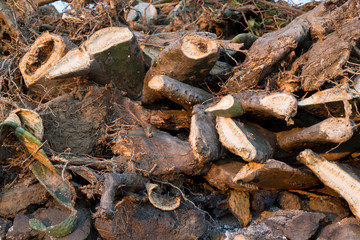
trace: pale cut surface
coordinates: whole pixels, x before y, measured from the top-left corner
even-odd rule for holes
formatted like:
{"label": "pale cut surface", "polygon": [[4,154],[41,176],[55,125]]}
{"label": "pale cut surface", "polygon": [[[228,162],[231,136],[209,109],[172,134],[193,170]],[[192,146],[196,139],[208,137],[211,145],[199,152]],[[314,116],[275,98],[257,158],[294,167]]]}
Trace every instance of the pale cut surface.
{"label": "pale cut surface", "polygon": [[110,28],[105,28],[100,30],[96,32],[87,40],[83,46],[90,54],[94,54],[105,51],[106,50],[115,45],[120,44],[124,42],[130,41],[134,36],[133,34],[128,28],[124,27],[108,27]]}
{"label": "pale cut surface", "polygon": [[293,117],[296,113],[296,109],[297,101],[295,97],[289,94],[285,93],[278,93],[276,94],[272,94],[261,99],[260,98],[260,103],[264,106],[270,109],[280,116],[282,116],[286,119],[290,117]]}
{"label": "pale cut surface", "polygon": [[212,54],[216,54],[218,50],[218,43],[212,39],[193,34],[189,35],[188,35],[183,38],[183,42],[181,48],[182,51],[188,58],[193,59],[199,59],[204,58],[209,55]]}

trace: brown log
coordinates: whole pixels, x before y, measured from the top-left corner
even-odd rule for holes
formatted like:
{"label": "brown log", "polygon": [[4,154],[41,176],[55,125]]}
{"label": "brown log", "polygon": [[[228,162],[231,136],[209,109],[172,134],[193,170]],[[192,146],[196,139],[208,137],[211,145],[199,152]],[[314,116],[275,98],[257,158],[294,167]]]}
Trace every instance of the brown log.
{"label": "brown log", "polygon": [[203,90],[184,83],[176,80],[164,75],[155,75],[148,83],[148,87],[157,94],[159,94],[182,106],[186,109],[191,110],[194,105],[202,103],[209,99],[213,98],[213,95]]}
{"label": "brown log", "polygon": [[124,111],[131,115],[134,115],[139,122],[145,126],[150,129],[152,126],[164,130],[178,130],[182,128],[188,129],[190,128],[191,116],[187,111],[183,110],[153,110],[147,109],[142,106],[138,103],[128,98],[125,97],[118,100],[114,107],[120,111]]}
{"label": "brown log", "polygon": [[343,165],[328,161],[309,149],[308,149],[301,152],[298,157],[297,160],[304,164],[311,169],[318,178],[326,185],[334,190],[338,193],[347,201],[352,212],[359,220],[360,217],[360,199],[359,195],[360,187],[360,178],[353,172],[349,168],[345,168]]}
{"label": "brown log", "polygon": [[360,36],[360,20],[354,20],[353,21],[344,25],[339,30],[327,35],[325,40],[315,43],[311,49],[296,60],[296,61],[301,63],[301,88],[306,91],[311,91],[319,89],[324,84],[326,80],[330,80],[342,74],[341,68],[348,60],[357,40]]}
{"label": "brown log", "polygon": [[223,149],[221,144],[219,140],[219,136],[216,130],[216,117],[209,113],[205,112],[206,106],[202,105],[196,105],[194,108],[192,113],[190,133],[189,138],[190,145],[193,151],[194,155],[198,160],[202,164],[219,159],[223,153]]}
{"label": "brown log", "polygon": [[233,180],[236,175],[245,164],[244,162],[233,160],[235,161],[227,160],[221,160],[213,163],[212,164],[210,169],[204,178],[213,186],[223,191],[228,191],[229,188],[237,190],[248,191],[256,190],[258,187],[251,183],[239,182],[241,181],[234,182]]}
{"label": "brown log", "polygon": [[250,197],[249,192],[242,191],[236,190],[230,190],[229,193],[229,197],[228,201],[229,207],[230,210],[237,219],[240,224],[241,227],[245,227],[249,224],[252,219],[251,213],[250,210]]}
{"label": "brown log", "polygon": [[289,190],[290,189],[304,189],[308,188],[315,187],[320,184],[319,180],[309,171],[306,169],[293,168],[285,163],[272,159],[268,159],[265,163],[249,163],[244,166],[240,170],[236,175],[233,180],[235,183],[240,182],[249,183],[266,190],[277,189]]}
{"label": "brown log", "polygon": [[347,116],[352,117],[356,114],[356,103],[359,102],[359,95],[357,95],[355,91],[346,87],[342,87],[340,88],[332,88],[321,91],[315,93],[309,97],[299,101],[298,106],[308,112],[313,114],[317,116],[334,117],[343,117]]}
{"label": "brown log", "polygon": [[263,128],[258,125],[252,123],[248,123],[230,118],[226,118],[217,116],[217,125],[216,125],[218,132],[220,141],[222,145],[233,153],[243,158],[244,161],[264,162],[273,156],[275,151],[276,141],[274,134]]}
{"label": "brown log", "polygon": [[329,118],[321,122],[310,127],[301,129],[295,129],[278,133],[277,137],[279,145],[283,150],[291,152],[291,151],[312,146],[318,146],[319,144],[334,143],[342,143],[348,141],[352,137],[354,129],[354,124],[351,120],[344,118]]}
{"label": "brown log", "polygon": [[180,174],[195,175],[200,173],[203,167],[203,166],[194,156],[190,144],[175,137],[166,132],[159,131],[154,128],[149,134],[145,133],[143,128],[138,128],[123,132],[119,132],[118,137],[113,140],[111,146],[112,151],[116,156],[112,159],[121,169],[129,171],[138,172],[147,176],[161,176],[169,178]]}
{"label": "brown log", "polygon": [[148,87],[148,82],[156,75],[166,75],[179,81],[188,84],[196,86],[203,81],[203,77],[207,76],[212,67],[213,67],[219,56],[218,51],[219,47],[217,42],[215,40],[194,34],[190,34],[174,42],[165,48],[158,56],[145,76],[142,100],[143,103],[151,103],[162,98],[161,94],[155,92]]}
{"label": "brown log", "polygon": [[239,102],[243,108],[246,113],[259,117],[269,117],[281,119],[291,123],[291,117],[295,116],[297,112],[297,102],[296,98],[292,95],[287,93],[268,93],[260,91],[247,90],[234,94],[232,94]]}
{"label": "brown log", "polygon": [[[285,58],[308,38],[309,32],[311,37],[321,39],[317,44],[321,44],[326,48],[322,49],[323,52],[312,53],[310,58],[317,59],[313,63],[319,66],[315,69],[321,69],[320,65],[319,56],[327,56],[333,47],[344,50],[344,54],[339,59],[344,60],[347,53],[349,44],[343,48],[339,45],[344,45],[340,42],[335,42],[331,44],[323,44],[321,40],[329,33],[336,31],[343,25],[346,29],[349,22],[357,17],[360,9],[357,0],[349,0],[344,2],[340,1],[330,2],[323,2],[312,10],[298,17],[285,27],[265,35],[256,40],[250,49],[244,62],[236,69],[234,74],[228,81],[223,90],[234,92],[243,90],[249,87],[255,86],[262,80],[271,73],[275,65]],[[325,65],[335,61],[336,57],[329,60]],[[311,88],[311,84],[306,84],[305,89]],[[302,73],[304,78],[311,77]],[[318,75],[325,75],[320,73],[316,71]],[[325,49],[330,49],[326,54]],[[310,61],[308,67],[311,68]],[[338,53],[337,49],[334,53]],[[358,33],[358,30],[353,31]],[[342,34],[338,34],[340,37]]]}

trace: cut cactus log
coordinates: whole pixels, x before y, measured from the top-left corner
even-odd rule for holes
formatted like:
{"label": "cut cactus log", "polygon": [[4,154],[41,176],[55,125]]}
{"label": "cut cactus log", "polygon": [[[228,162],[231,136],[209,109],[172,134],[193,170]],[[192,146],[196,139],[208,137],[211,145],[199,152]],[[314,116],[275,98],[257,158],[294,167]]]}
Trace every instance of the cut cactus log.
{"label": "cut cactus log", "polygon": [[294,189],[305,189],[315,187],[320,183],[316,177],[312,173],[306,169],[293,168],[285,163],[273,159],[269,159],[264,163],[253,163],[251,162],[246,165],[242,167],[233,180],[236,183],[240,182],[252,184],[262,189],[268,190],[275,189],[291,190]]}
{"label": "cut cactus log", "polygon": [[204,77],[207,76],[217,60],[219,56],[219,46],[218,42],[210,38],[194,34],[189,34],[167,46],[157,57],[153,62],[152,66],[146,74],[144,82],[142,101],[144,103],[149,104],[163,98],[161,94],[153,91],[148,85],[149,81],[152,80],[155,75],[165,75],[181,82],[195,86],[202,82]]}
{"label": "cut cactus log", "polygon": [[190,145],[193,151],[195,157],[203,164],[220,158],[223,152],[222,146],[219,140],[219,136],[216,130],[216,118],[211,114],[204,111],[207,106],[201,105],[196,105],[193,110],[193,115],[191,119],[191,125],[189,139]]}
{"label": "cut cactus log", "polygon": [[297,99],[292,95],[288,93],[270,93],[259,91],[246,90],[232,95],[239,101],[245,112],[251,115],[258,117],[270,117],[279,119],[287,121],[288,123],[292,123],[291,118],[295,116],[297,112]]}
{"label": "cut cactus log", "polygon": [[233,180],[236,175],[241,169],[241,168],[245,166],[245,162],[237,161],[221,160],[213,163],[210,169],[207,174],[204,178],[213,186],[223,191],[228,191],[230,187],[230,189],[245,191],[250,191],[258,189],[257,186],[250,183],[246,183],[238,181],[234,182]]}
{"label": "cut cactus log", "polygon": [[243,160],[251,162],[264,162],[273,156],[276,143],[275,135],[263,128],[255,124],[251,123],[246,123],[230,118],[221,117],[217,116],[217,125],[216,125],[218,132],[220,141],[222,145],[233,153],[243,158]]}
{"label": "cut cactus log", "polygon": [[330,162],[324,158],[321,157],[317,154],[311,150],[307,149],[300,153],[297,159],[299,161],[311,169],[318,178],[327,186],[331,188],[341,195],[348,203],[351,210],[354,215],[359,219],[360,217],[360,178],[356,175],[349,169],[339,164],[332,162]]}
{"label": "cut cactus log", "polygon": [[352,137],[355,126],[354,121],[344,118],[329,118],[321,122],[310,127],[301,129],[293,129],[289,131],[279,132],[277,135],[278,142],[281,149],[289,152],[300,149],[303,149],[307,147],[317,146],[321,144],[334,143],[342,143],[348,141]]}
{"label": "cut cactus log", "polygon": [[97,83],[104,85],[112,82],[115,87],[127,93],[130,98],[136,99],[140,97],[144,78],[145,70],[143,58],[140,48],[134,35],[127,27],[107,27],[96,32],[78,48],[74,49],[67,54],[49,70],[47,77],[51,79],[60,79],[66,77],[80,76],[85,74],[89,74],[90,78]]}
{"label": "cut cactus log", "polygon": [[[316,93],[298,102],[298,106],[308,112],[313,114],[317,116],[334,117],[345,117],[347,113],[350,116],[354,116],[356,112],[356,106],[359,101],[359,96],[355,91],[348,88],[330,88]],[[345,111],[348,103],[350,107],[349,112]]]}
{"label": "cut cactus log", "polygon": [[148,83],[148,87],[152,90],[156,92],[156,94],[160,94],[165,97],[189,110],[196,104],[200,104],[214,97],[213,95],[201,89],[184,83],[176,80],[164,75],[155,75]]}
{"label": "cut cactus log", "polygon": [[205,111],[213,114],[217,116],[226,117],[238,117],[244,114],[244,112],[243,108],[235,97],[231,95],[226,95],[228,96],[223,97],[218,103],[213,106],[206,109]]}
{"label": "cut cactus log", "polygon": [[76,46],[67,39],[58,35],[52,34],[45,32],[36,40],[29,51],[24,55],[19,64],[19,68],[24,78],[26,86],[32,91],[42,97],[52,97],[58,95],[62,90],[66,90],[77,85],[74,79],[63,79],[55,80],[49,79],[48,74],[50,68],[58,62],[68,51]]}

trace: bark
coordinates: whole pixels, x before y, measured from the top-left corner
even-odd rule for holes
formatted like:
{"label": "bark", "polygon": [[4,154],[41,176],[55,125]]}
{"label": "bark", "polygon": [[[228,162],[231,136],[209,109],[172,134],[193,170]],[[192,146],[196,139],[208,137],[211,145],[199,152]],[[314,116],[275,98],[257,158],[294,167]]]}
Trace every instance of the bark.
{"label": "bark", "polygon": [[297,62],[301,63],[301,74],[300,76],[302,89],[306,91],[311,91],[319,89],[327,80],[330,80],[342,74],[342,67],[347,62],[354,47],[357,41],[360,37],[360,20],[354,20],[350,23],[347,23],[338,30],[326,36],[325,40],[314,44],[311,49],[296,60]]}
{"label": "bark", "polygon": [[[234,92],[255,86],[268,75],[271,73],[277,63],[284,59],[294,50],[299,47],[309,38],[320,38],[319,44],[324,46],[323,50],[329,49],[327,53],[319,51],[315,54],[307,55],[313,59],[318,68],[324,69],[320,64],[320,59],[326,59],[332,48],[337,49],[334,53],[341,49],[345,51],[340,58],[344,60],[348,52],[349,43],[345,44],[345,49],[342,42],[332,42],[332,45],[326,44],[320,41],[327,35],[335,31],[338,32],[338,30],[343,24],[345,29],[349,29],[348,22],[357,17],[360,9],[357,0],[350,0],[346,1],[327,1],[323,2],[318,6],[312,10],[298,17],[285,27],[276,31],[266,34],[254,42],[248,53],[247,57],[243,63],[236,69],[234,74],[228,81],[224,88],[229,91]],[[304,84],[304,90],[317,88],[319,84],[314,88],[306,81]],[[337,57],[327,60],[325,64],[330,66]],[[354,29],[355,35],[357,35],[358,30]],[[308,79],[304,72],[303,78]],[[324,75],[321,73],[316,70],[317,74]],[[311,69],[311,65],[309,60],[309,69]]]}
{"label": "bark", "polygon": [[162,99],[162,95],[151,90],[148,86],[149,81],[156,75],[165,75],[190,85],[198,85],[202,82],[204,77],[207,76],[211,69],[213,67],[219,56],[218,51],[219,47],[217,42],[215,40],[197,35],[187,35],[182,38],[174,42],[165,48],[158,56],[145,76],[142,100],[142,102],[148,104],[156,101]]}
{"label": "bark", "polygon": [[258,188],[253,184],[239,181],[235,182],[233,180],[236,175],[241,169],[241,168],[245,166],[244,162],[233,160],[235,161],[227,160],[220,160],[212,164],[210,169],[207,174],[204,178],[213,186],[214,186],[222,191],[227,191],[231,189],[246,191],[252,191]]}
{"label": "bark", "polygon": [[354,125],[353,121],[349,120],[345,118],[329,118],[319,123],[307,128],[299,129],[295,129],[278,133],[277,137],[280,148],[286,151],[290,152],[294,150],[313,146],[317,146],[321,144],[334,143],[342,143],[347,141],[353,136]]}
{"label": "bark", "polygon": [[191,110],[194,105],[202,103],[214,97],[213,95],[203,90],[184,83],[176,80],[164,75],[155,75],[148,83],[148,87],[157,94],[159,94],[182,106],[186,109]]}
{"label": "bark", "polygon": [[156,130],[151,130],[150,135],[149,133],[145,133],[143,128],[138,128],[123,132],[119,132],[119,136],[112,141],[111,149],[116,156],[112,159],[121,169],[139,173],[148,176],[161,176],[165,178],[171,178],[183,174],[192,175],[196,175],[200,173],[203,167],[203,166],[194,156],[189,143],[172,136],[169,133]]}
{"label": "bark", "polygon": [[119,187],[125,187],[129,189],[127,190],[134,191],[140,190],[145,187],[146,179],[140,176],[133,174],[125,172],[126,173],[108,173],[105,175],[105,179],[103,184],[103,188],[99,208],[95,214],[95,217],[101,217],[106,219],[113,218],[115,214],[114,207],[114,199],[116,191]]}
{"label": "bark", "polygon": [[228,91],[235,92],[243,90],[250,87],[256,86],[258,82],[268,75],[273,69],[274,65],[286,57],[291,51],[295,50],[299,43],[302,43],[306,38],[309,32],[309,23],[304,19],[304,15],[297,18],[285,27],[277,31],[267,34],[255,41],[249,50],[247,57],[243,63],[239,65],[239,67],[234,70],[234,75],[229,78],[224,88]]}
{"label": "bark", "polygon": [[250,197],[249,192],[235,190],[231,190],[230,189],[228,202],[230,210],[237,219],[240,224],[242,228],[247,226],[251,221],[252,219],[250,209]]}
{"label": "bark", "polygon": [[146,109],[136,102],[126,97],[119,100],[114,106],[120,111],[125,110],[132,115],[133,115],[145,126],[150,129],[152,126],[164,130],[178,130],[184,128],[190,128],[191,117],[187,111],[183,110],[154,110]]}
{"label": "bark", "polygon": [[202,105],[196,105],[192,113],[190,133],[189,138],[190,145],[192,149],[194,155],[199,162],[203,164],[219,159],[223,153],[223,149],[221,144],[219,140],[219,136],[216,130],[216,118],[211,114],[205,112],[206,106]]}

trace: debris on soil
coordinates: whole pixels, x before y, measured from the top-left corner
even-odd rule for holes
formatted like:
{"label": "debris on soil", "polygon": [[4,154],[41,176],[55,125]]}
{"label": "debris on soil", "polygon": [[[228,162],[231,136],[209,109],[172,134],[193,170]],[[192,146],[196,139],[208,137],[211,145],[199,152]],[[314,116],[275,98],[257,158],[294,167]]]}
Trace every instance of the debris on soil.
{"label": "debris on soil", "polygon": [[277,239],[357,239],[359,234],[360,204],[360,164],[359,104],[360,88],[360,5],[358,0],[326,0],[299,5],[270,0],[202,0],[100,1],[66,0],[68,6],[59,13],[53,5],[54,0],[23,0],[19,2],[0,0],[0,239],[204,239],[221,240],[240,239],[252,240]]}

